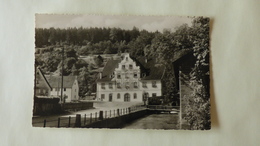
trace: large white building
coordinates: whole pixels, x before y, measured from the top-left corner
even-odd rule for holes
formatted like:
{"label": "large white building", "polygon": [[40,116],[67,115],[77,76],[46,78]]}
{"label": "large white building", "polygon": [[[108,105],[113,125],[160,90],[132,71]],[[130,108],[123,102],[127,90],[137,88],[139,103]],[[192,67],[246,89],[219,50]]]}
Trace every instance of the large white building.
{"label": "large white building", "polygon": [[164,68],[160,65],[156,64],[154,60],[147,60],[143,58],[135,59],[131,58],[127,52],[121,56],[121,59],[113,60],[108,60],[104,68],[102,74],[101,72],[99,78],[97,81],[97,91],[96,95],[98,100],[103,101],[113,101],[132,102],[136,101],[140,102],[143,101],[149,97],[154,97],[162,95],[162,88],[161,79],[164,73]]}

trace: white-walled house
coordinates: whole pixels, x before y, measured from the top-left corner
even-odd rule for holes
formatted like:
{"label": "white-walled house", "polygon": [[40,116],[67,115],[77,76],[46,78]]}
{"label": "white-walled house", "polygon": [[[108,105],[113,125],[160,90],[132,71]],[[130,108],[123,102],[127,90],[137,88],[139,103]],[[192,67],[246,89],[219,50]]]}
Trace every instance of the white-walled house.
{"label": "white-walled house", "polygon": [[[63,76],[63,97],[65,97],[65,102],[68,102],[75,101],[79,100],[79,94],[78,96],[79,90],[79,88],[77,78],[76,76]],[[46,76],[47,79],[52,88],[50,92],[50,97],[56,97],[61,95],[61,76]]]}
{"label": "white-walled house", "polygon": [[[36,68],[35,81],[35,96],[39,98],[52,98],[56,97],[60,98],[61,96],[61,76],[56,76],[44,75],[40,68]],[[65,102],[70,102],[79,100],[79,88],[78,81],[76,76],[63,76],[63,97],[65,97]]]}
{"label": "white-walled house", "polygon": [[136,102],[134,101],[140,102],[145,100],[146,98],[151,97],[162,96],[162,88],[161,79],[164,73],[164,67],[161,66],[155,63],[155,61],[148,61],[142,58],[135,60],[130,57],[128,53],[122,55],[121,59],[115,60],[109,60],[106,64],[104,68],[97,81],[97,100],[104,101],[113,101],[132,102]]}

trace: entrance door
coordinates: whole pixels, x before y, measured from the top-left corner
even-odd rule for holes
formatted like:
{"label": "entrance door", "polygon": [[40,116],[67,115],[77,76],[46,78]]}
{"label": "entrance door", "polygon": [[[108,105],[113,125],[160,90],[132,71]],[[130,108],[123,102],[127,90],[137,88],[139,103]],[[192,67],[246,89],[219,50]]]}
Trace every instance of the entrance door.
{"label": "entrance door", "polygon": [[127,93],[124,95],[124,100],[125,102],[129,102],[130,100],[130,95],[131,94]]}
{"label": "entrance door", "polygon": [[109,102],[112,102],[112,94],[109,94]]}

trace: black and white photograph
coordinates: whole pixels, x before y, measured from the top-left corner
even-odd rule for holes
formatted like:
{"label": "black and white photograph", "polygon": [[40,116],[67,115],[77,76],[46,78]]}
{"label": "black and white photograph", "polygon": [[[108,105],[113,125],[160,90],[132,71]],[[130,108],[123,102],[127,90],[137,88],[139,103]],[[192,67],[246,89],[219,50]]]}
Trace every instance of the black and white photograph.
{"label": "black and white photograph", "polygon": [[89,15],[35,14],[35,57],[34,80],[34,92],[32,112],[32,126],[46,128],[97,128],[120,129],[147,129],[170,130],[211,130],[210,103],[210,66],[209,62],[210,46],[210,18],[201,16],[144,16],[122,15]]}

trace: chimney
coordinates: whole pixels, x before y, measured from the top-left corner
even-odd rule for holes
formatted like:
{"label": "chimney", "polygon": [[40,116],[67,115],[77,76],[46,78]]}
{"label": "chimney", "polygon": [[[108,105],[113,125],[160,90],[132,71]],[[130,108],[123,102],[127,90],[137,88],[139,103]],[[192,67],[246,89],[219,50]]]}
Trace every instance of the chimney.
{"label": "chimney", "polygon": [[102,72],[100,72],[100,79],[102,79]]}

